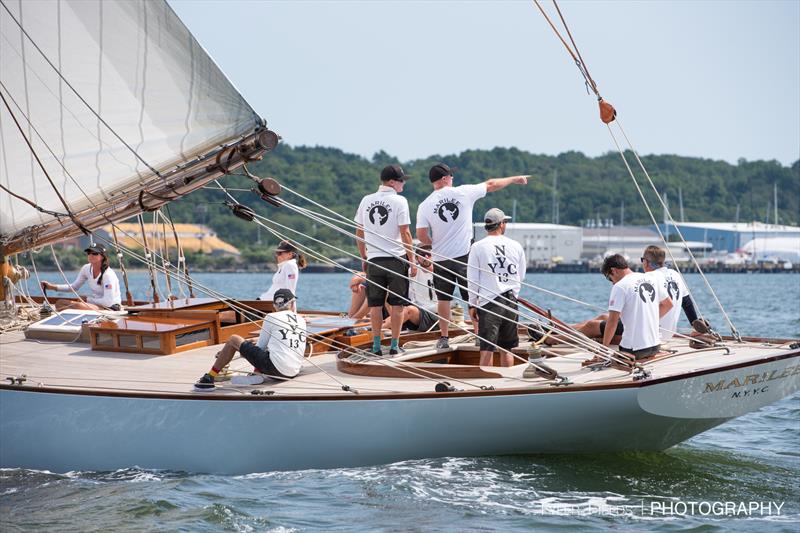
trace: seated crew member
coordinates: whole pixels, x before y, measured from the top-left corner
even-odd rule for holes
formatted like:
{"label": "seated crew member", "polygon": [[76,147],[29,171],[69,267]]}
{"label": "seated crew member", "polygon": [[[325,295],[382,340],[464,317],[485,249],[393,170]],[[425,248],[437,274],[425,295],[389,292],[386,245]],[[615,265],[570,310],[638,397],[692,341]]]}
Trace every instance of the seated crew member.
{"label": "seated crew member", "polygon": [[703,319],[699,319],[693,300],[683,279],[679,272],[665,266],[665,249],[652,245],[646,248],[641,259],[644,272],[651,273],[661,276],[664,289],[672,302],[673,306],[660,320],[660,337],[663,342],[669,341],[677,330],[681,307],[695,331],[699,333],[707,333],[711,326]]}
{"label": "seated crew member", "polygon": [[[353,275],[349,283],[349,287],[351,291],[351,299],[349,308],[347,314],[348,318],[361,319],[369,315],[369,309],[367,301],[367,287],[369,283],[366,279],[366,273],[362,271]],[[385,321],[390,316],[388,304],[385,304],[382,311],[382,316]]]}
{"label": "seated crew member", "polygon": [[41,282],[42,290],[48,289],[63,292],[72,290],[77,292],[86,282],[90,281],[89,286],[91,293],[86,302],[82,301],[58,300],[55,305],[57,310],[71,309],[94,310],[112,310],[117,311],[121,309],[121,297],[119,280],[114,271],[110,268],[105,248],[101,245],[92,243],[85,251],[89,262],[81,268],[73,284],[55,284],[45,281]]}
{"label": "seated crew member", "polygon": [[294,294],[296,294],[299,277],[299,270],[305,268],[307,264],[305,257],[297,251],[297,249],[290,241],[284,240],[277,245],[275,252],[277,264],[277,270],[273,276],[271,285],[268,290],[261,294],[258,299],[260,300],[271,301],[275,292],[279,289],[284,288],[289,289]]}
{"label": "seated crew member", "polygon": [[509,218],[499,209],[493,208],[486,212],[484,219],[487,236],[471,246],[469,253],[467,277],[472,319],[477,319],[480,351],[480,366],[492,366],[495,346],[500,348],[500,358],[501,366],[512,366],[514,357],[509,351],[519,345],[517,299],[526,270],[526,259],[524,251],[520,244],[504,235]]}
{"label": "seated crew member", "polygon": [[[403,307],[403,322],[402,329],[407,330],[425,332],[431,330],[433,326],[438,324],[436,295],[433,280],[433,268],[431,260],[431,245],[422,245],[417,248],[416,258],[418,267],[416,276],[412,279],[409,285],[409,299],[411,303]],[[383,323],[384,328],[390,328],[390,322],[387,318]]]}
{"label": "seated crew member", "polygon": [[195,385],[196,390],[207,391],[215,389],[215,379],[221,371],[233,358],[237,351],[261,373],[268,377],[283,379],[293,378],[299,374],[302,364],[306,347],[306,323],[303,317],[296,313],[296,298],[290,290],[283,288],[276,291],[272,300],[276,311],[265,316],[259,337],[256,344],[237,335],[232,335],[218,354],[210,371],[202,376]]}
{"label": "seated crew member", "polygon": [[[648,246],[645,250],[641,261],[645,272],[662,277],[661,283],[673,306],[660,320],[660,337],[663,343],[670,339],[677,330],[677,325],[680,313],[677,304],[679,300],[687,318],[697,333],[706,333],[710,327],[705,319],[699,319],[693,301],[686,285],[681,275],[677,272],[664,266],[665,258],[665,250],[657,246]],[[594,318],[573,326],[578,330],[590,337],[603,338],[608,314],[601,314]],[[623,324],[618,322],[611,344],[618,344],[624,331]]]}
{"label": "seated crew member", "polygon": [[[660,349],[659,321],[672,307],[672,303],[659,279],[649,274],[634,272],[630,269],[624,257],[615,253],[605,259],[600,272],[613,284],[608,305],[608,318],[604,330],[602,343],[606,346],[610,346],[620,320],[624,326],[619,346],[619,351],[632,354],[636,360],[655,355]],[[600,362],[599,357],[590,362]]]}

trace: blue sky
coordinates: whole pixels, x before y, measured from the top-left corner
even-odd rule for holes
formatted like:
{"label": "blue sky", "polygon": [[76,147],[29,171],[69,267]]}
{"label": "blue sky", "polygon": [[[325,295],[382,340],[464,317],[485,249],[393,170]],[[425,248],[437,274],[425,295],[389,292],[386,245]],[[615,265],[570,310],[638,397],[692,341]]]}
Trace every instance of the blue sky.
{"label": "blue sky", "polygon": [[[588,96],[576,67],[531,1],[261,1],[169,0],[173,8],[254,108],[290,144],[331,146],[368,157],[382,149],[403,161],[473,149],[514,146],[534,153],[553,154],[575,149],[592,156],[615,149],[605,126],[598,120],[595,98]],[[644,154],[679,154],[731,161],[773,159],[789,165],[800,158],[800,1],[680,1],[620,2],[564,0],[559,4],[601,94],[617,107],[622,124],[637,149]],[[552,3],[542,3],[553,14]]]}

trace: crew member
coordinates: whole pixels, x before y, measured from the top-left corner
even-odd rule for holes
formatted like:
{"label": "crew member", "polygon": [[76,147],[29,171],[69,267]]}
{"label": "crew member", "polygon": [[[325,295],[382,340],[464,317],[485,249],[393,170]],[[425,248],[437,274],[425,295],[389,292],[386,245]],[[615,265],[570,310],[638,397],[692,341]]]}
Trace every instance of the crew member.
{"label": "crew member", "polygon": [[486,212],[484,219],[487,236],[473,244],[470,250],[467,273],[470,298],[470,313],[474,321],[478,321],[478,335],[480,339],[480,366],[492,366],[495,346],[500,348],[500,366],[513,366],[513,355],[508,351],[519,345],[517,299],[526,270],[526,259],[524,251],[520,244],[504,235],[509,218],[499,208],[493,208]]}
{"label": "crew member", "polygon": [[[402,329],[414,331],[427,332],[437,325],[437,301],[433,283],[433,278],[430,245],[421,245],[416,249],[417,273],[409,285],[409,297],[410,303],[403,307]],[[384,323],[384,327],[389,327],[388,318]]]}
{"label": "crew member", "polygon": [[48,289],[63,292],[71,290],[77,292],[88,280],[91,293],[85,301],[58,300],[55,305],[57,310],[70,309],[95,310],[101,310],[105,309],[117,311],[121,310],[121,296],[119,280],[114,271],[110,268],[105,248],[101,245],[92,243],[85,251],[87,255],[88,263],[83,266],[72,284],[55,284],[45,281],[41,282],[42,290]]}
{"label": "crew member", "polygon": [[268,290],[261,294],[258,299],[269,301],[273,299],[273,295],[278,289],[285,288],[296,294],[296,290],[299,278],[299,270],[305,268],[307,263],[305,257],[299,253],[293,243],[284,239],[278,245],[275,250],[275,255],[277,263],[277,270],[273,276],[271,285]]}
{"label": "crew member", "polygon": [[[403,306],[407,301],[408,291],[408,275],[415,277],[416,271],[410,226],[410,216],[407,200],[401,196],[407,176],[399,165],[389,165],[382,169],[380,176],[381,183],[377,192],[367,195],[361,200],[354,219],[358,226],[356,231],[358,247],[367,277],[367,296],[373,340],[372,351],[374,355],[382,355],[381,344],[382,308],[386,302],[390,307],[391,338],[389,355],[397,355],[399,351],[399,336],[402,324]],[[403,260],[404,255],[408,263]]]}
{"label": "crew member", "polygon": [[619,347],[620,351],[632,354],[635,359],[651,357],[659,351],[660,344],[659,329],[659,319],[672,308],[672,303],[659,279],[650,274],[634,272],[630,269],[625,258],[617,253],[605,259],[600,272],[613,284],[608,305],[608,318],[604,330],[602,343],[606,346],[610,346],[619,321],[624,325]]}
{"label": "crew member", "polygon": [[680,309],[682,308],[689,322],[697,333],[707,333],[710,328],[708,322],[703,319],[699,319],[693,300],[683,279],[679,272],[665,266],[665,249],[652,245],[646,248],[641,259],[644,271],[650,273],[661,276],[663,287],[674,306],[660,319],[660,337],[663,342],[669,341],[677,330],[680,313]]}
{"label": "crew member", "polygon": [[232,335],[217,355],[211,370],[200,378],[195,384],[196,390],[207,391],[215,389],[215,379],[224,367],[230,363],[237,351],[261,373],[267,377],[280,380],[293,378],[299,374],[302,364],[306,347],[307,330],[305,319],[296,312],[296,299],[291,290],[282,287],[274,293],[272,301],[277,311],[267,314],[264,318],[260,334],[255,344],[237,335]]}
{"label": "crew member", "polygon": [[434,281],[437,292],[440,336],[436,346],[440,349],[449,347],[448,330],[451,319],[451,302],[454,289],[458,284],[462,300],[468,301],[466,274],[468,255],[473,236],[472,227],[472,214],[474,203],[488,193],[500,190],[511,184],[526,184],[528,176],[519,176],[491,179],[479,184],[453,186],[453,173],[449,166],[443,163],[439,163],[430,168],[429,177],[434,190],[418,207],[416,225],[418,238],[422,244],[431,244],[434,267]]}

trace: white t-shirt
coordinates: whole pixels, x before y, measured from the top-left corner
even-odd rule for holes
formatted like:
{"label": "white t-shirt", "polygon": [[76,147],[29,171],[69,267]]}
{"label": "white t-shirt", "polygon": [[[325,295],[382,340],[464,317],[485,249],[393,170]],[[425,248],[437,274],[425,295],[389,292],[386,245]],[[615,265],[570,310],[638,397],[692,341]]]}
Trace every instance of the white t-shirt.
{"label": "white t-shirt", "polygon": [[406,250],[402,242],[399,226],[410,225],[410,215],[407,200],[390,187],[381,185],[377,192],[367,195],[361,200],[354,219],[356,223],[363,227],[368,260],[380,257],[401,257],[406,255]]}
{"label": "white t-shirt", "polygon": [[86,299],[89,303],[108,308],[115,304],[121,305],[121,297],[120,286],[118,278],[114,271],[109,267],[104,271],[102,282],[98,284],[98,278],[93,276],[91,264],[87,263],[80,270],[75,280],[72,284],[63,284],[57,285],[56,290],[61,291],[68,291],[73,290],[77,292],[88,280],[91,293]]}
{"label": "white t-shirt", "polygon": [[688,295],[688,289],[680,273],[665,266],[651,272],[651,274],[662,276],[662,285],[667,295],[672,302],[673,306],[660,320],[660,336],[662,341],[667,341],[673,337],[674,333],[677,329],[682,307],[682,300],[684,296]]}
{"label": "white t-shirt", "polygon": [[295,377],[300,371],[305,353],[307,332],[306,323],[303,317],[292,311],[287,310],[267,314],[263,322],[262,328],[257,343],[257,347],[269,351],[270,359],[278,371],[285,376]]}
{"label": "white t-shirt", "polygon": [[295,257],[279,264],[277,270],[273,276],[271,285],[268,290],[261,294],[259,300],[272,301],[274,294],[278,289],[285,288],[290,290],[296,295],[296,289],[299,276],[299,270]]}
{"label": "white t-shirt", "polygon": [[456,258],[466,255],[469,251],[473,234],[472,223],[474,202],[487,195],[487,187],[485,183],[479,184],[463,185],[456,187],[444,187],[434,191],[418,206],[416,228],[429,228],[432,243],[433,261],[439,261]]}
{"label": "white t-shirt", "polygon": [[467,273],[470,305],[475,306],[480,306],[495,299],[499,295],[511,290],[518,296],[526,271],[526,258],[522,246],[517,242],[503,235],[489,235],[472,245],[470,251]]}
{"label": "white t-shirt", "polygon": [[660,276],[635,272],[625,276],[612,287],[608,307],[609,311],[618,311],[624,328],[620,346],[633,350],[638,350],[660,345],[659,328],[659,303],[667,297]]}
{"label": "white t-shirt", "polygon": [[418,265],[416,277],[409,283],[409,297],[412,303],[419,308],[427,310],[435,314],[437,311],[437,298],[433,283],[433,273],[423,268]]}

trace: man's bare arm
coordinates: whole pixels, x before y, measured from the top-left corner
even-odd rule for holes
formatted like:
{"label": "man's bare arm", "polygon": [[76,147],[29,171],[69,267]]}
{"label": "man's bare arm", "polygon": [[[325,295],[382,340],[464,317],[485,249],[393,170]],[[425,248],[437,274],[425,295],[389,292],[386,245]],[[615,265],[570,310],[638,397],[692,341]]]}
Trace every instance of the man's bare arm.
{"label": "man's bare arm", "polygon": [[670,298],[664,298],[659,304],[659,318],[663,317],[666,314],[673,308],[673,304]]}
{"label": "man's bare arm", "polygon": [[528,175],[519,175],[521,176],[516,176],[501,178],[493,178],[486,181],[487,191],[489,193],[501,190],[512,184],[516,184],[523,185],[527,184]]}

